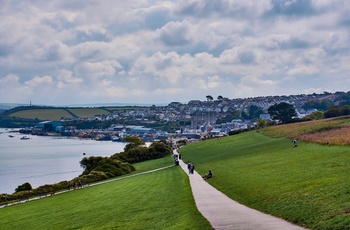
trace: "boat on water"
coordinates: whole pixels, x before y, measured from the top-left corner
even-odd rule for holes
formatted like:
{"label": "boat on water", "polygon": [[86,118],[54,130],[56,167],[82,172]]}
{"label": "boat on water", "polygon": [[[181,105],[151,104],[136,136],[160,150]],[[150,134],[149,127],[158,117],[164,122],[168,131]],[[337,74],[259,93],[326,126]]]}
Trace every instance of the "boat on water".
{"label": "boat on water", "polygon": [[26,136],[24,136],[19,139],[21,140],[29,140],[30,138]]}
{"label": "boat on water", "polygon": [[15,136],[11,135],[8,135],[8,137],[13,138]]}

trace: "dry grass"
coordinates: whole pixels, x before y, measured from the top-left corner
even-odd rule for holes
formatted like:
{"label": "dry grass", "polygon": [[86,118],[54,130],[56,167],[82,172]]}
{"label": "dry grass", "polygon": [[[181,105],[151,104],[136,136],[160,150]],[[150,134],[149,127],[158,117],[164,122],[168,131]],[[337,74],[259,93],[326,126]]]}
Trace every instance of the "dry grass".
{"label": "dry grass", "polygon": [[299,135],[299,139],[304,140],[302,141],[312,142],[320,144],[335,145],[342,145],[342,146],[346,145],[350,145],[350,125],[348,124],[343,126],[326,131],[314,133]]}
{"label": "dry grass", "polygon": [[268,136],[273,137],[284,137],[295,138],[299,140],[321,144],[332,145],[350,145],[350,117],[348,116],[326,119],[304,122],[288,124],[268,127],[261,130],[262,133]]}

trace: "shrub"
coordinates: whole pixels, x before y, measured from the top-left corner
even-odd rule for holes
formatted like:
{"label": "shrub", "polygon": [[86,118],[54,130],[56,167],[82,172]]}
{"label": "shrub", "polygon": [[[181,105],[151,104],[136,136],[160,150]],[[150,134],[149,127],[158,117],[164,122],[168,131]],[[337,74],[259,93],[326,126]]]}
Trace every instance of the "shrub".
{"label": "shrub", "polygon": [[30,183],[27,182],[23,184],[18,186],[15,190],[15,192],[28,191],[32,190],[32,187]]}

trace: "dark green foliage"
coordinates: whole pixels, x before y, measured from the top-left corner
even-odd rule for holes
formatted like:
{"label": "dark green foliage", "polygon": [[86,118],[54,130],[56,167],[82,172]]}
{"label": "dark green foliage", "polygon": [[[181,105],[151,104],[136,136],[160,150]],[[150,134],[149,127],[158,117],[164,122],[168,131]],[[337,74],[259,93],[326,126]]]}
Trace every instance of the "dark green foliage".
{"label": "dark green foliage", "polygon": [[135,148],[139,147],[140,145],[144,145],[144,143],[140,138],[136,137],[127,137],[123,139],[125,140],[123,141],[129,142],[124,148],[124,152],[127,152],[132,149]]}
{"label": "dark green foliage", "polygon": [[264,113],[263,112],[261,108],[257,106],[253,105],[252,104],[249,108],[249,119],[255,119],[259,118],[260,114]]}
{"label": "dark green foliage", "polygon": [[[336,106],[329,108],[325,113],[324,111],[324,116],[325,118],[338,117],[346,114],[343,114],[343,111],[342,107]],[[347,110],[346,111],[347,113]]]}
{"label": "dark green foliage", "polygon": [[30,183],[27,182],[23,184],[18,186],[15,190],[15,192],[28,191],[32,190],[32,187]]}
{"label": "dark green foliage", "polygon": [[305,103],[302,107],[305,109],[315,109],[323,111],[325,111],[329,108],[333,106],[334,106],[334,102],[328,99],[324,99],[321,101],[309,101]]}
{"label": "dark green foliage", "polygon": [[245,132],[250,131],[250,129],[242,129],[238,130],[233,130],[228,133],[230,135],[228,136],[235,135]]}
{"label": "dark green foliage", "polygon": [[[81,166],[85,169],[80,178],[84,180],[82,181],[90,183],[97,180],[93,180],[94,176],[95,178],[96,176],[98,181],[102,176],[104,179],[117,176],[123,175],[135,170],[133,166],[128,163],[123,162],[115,158],[109,157],[94,157],[94,156],[87,158],[83,158],[80,162]],[[101,172],[105,173],[101,176],[100,174],[96,174],[96,172]],[[91,174],[92,173],[93,174],[85,178],[84,176]]]}
{"label": "dark green foliage", "polygon": [[13,117],[5,116],[2,114],[1,113],[0,120],[0,127],[13,128],[34,127],[33,126],[37,125],[38,121],[39,122],[41,121],[38,119],[28,119]]}
{"label": "dark green foliage", "polygon": [[285,102],[281,102],[283,103],[275,104],[269,107],[268,111],[272,118],[275,119],[279,120],[283,123],[287,123],[291,121],[294,116],[296,116],[296,112],[293,105],[289,104]]}
{"label": "dark green foliage", "polygon": [[87,158],[88,157],[84,157],[80,162],[81,167],[84,169],[83,175],[89,174],[92,170],[98,166],[100,161],[103,160],[103,157],[99,156],[95,157],[96,156],[94,156]]}
{"label": "dark green foliage", "polygon": [[112,158],[117,159],[130,163],[135,163],[144,161],[154,159],[160,158],[171,154],[172,152],[171,148],[166,144],[165,145],[164,141],[160,141],[158,142],[153,142],[148,148],[146,147],[136,147],[124,152],[116,154],[113,155]]}
{"label": "dark green foliage", "polygon": [[219,116],[219,117],[216,123],[219,124],[228,122],[232,122],[232,120],[237,119],[241,117],[241,113],[237,110],[233,109],[229,109],[224,115]]}
{"label": "dark green foliage", "polygon": [[1,194],[0,197],[0,203],[3,203],[8,201],[17,200],[21,200],[30,198],[36,196],[47,196],[53,193],[53,192],[61,190],[66,188],[67,184],[67,181],[61,181],[61,182],[54,184],[46,184],[34,189],[23,191],[19,191],[12,194]]}

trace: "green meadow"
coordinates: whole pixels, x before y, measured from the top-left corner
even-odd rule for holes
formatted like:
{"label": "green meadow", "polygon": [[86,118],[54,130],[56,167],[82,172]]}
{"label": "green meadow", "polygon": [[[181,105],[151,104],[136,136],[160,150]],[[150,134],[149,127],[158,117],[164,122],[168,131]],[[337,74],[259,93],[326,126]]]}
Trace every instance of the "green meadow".
{"label": "green meadow", "polygon": [[96,115],[103,115],[103,114],[107,115],[111,112],[106,111],[108,110],[97,108],[68,108],[68,110],[74,114],[79,117],[92,117]]}
{"label": "green meadow", "polygon": [[208,182],[233,199],[248,206],[312,229],[350,229],[350,146],[327,146],[311,143],[299,142],[299,147],[293,148],[290,138],[271,138],[255,131],[253,131],[219,139],[214,139],[192,144],[180,149],[184,162],[194,162],[197,172],[204,174],[208,169],[212,169],[214,176]]}
{"label": "green meadow", "polygon": [[[0,209],[0,223],[1,229],[213,229],[208,222],[199,212],[195,206],[187,175],[183,172],[181,168],[176,166],[149,173],[126,178],[103,184],[84,188],[38,200],[29,202]],[[145,171],[160,167],[168,166],[170,162],[173,163],[171,156],[166,159],[160,159],[135,165],[139,171]]]}
{"label": "green meadow", "polygon": [[31,119],[48,120],[59,120],[63,117],[70,118],[74,117],[70,114],[64,109],[33,109],[29,110],[24,110],[13,113],[8,116],[15,117]]}

